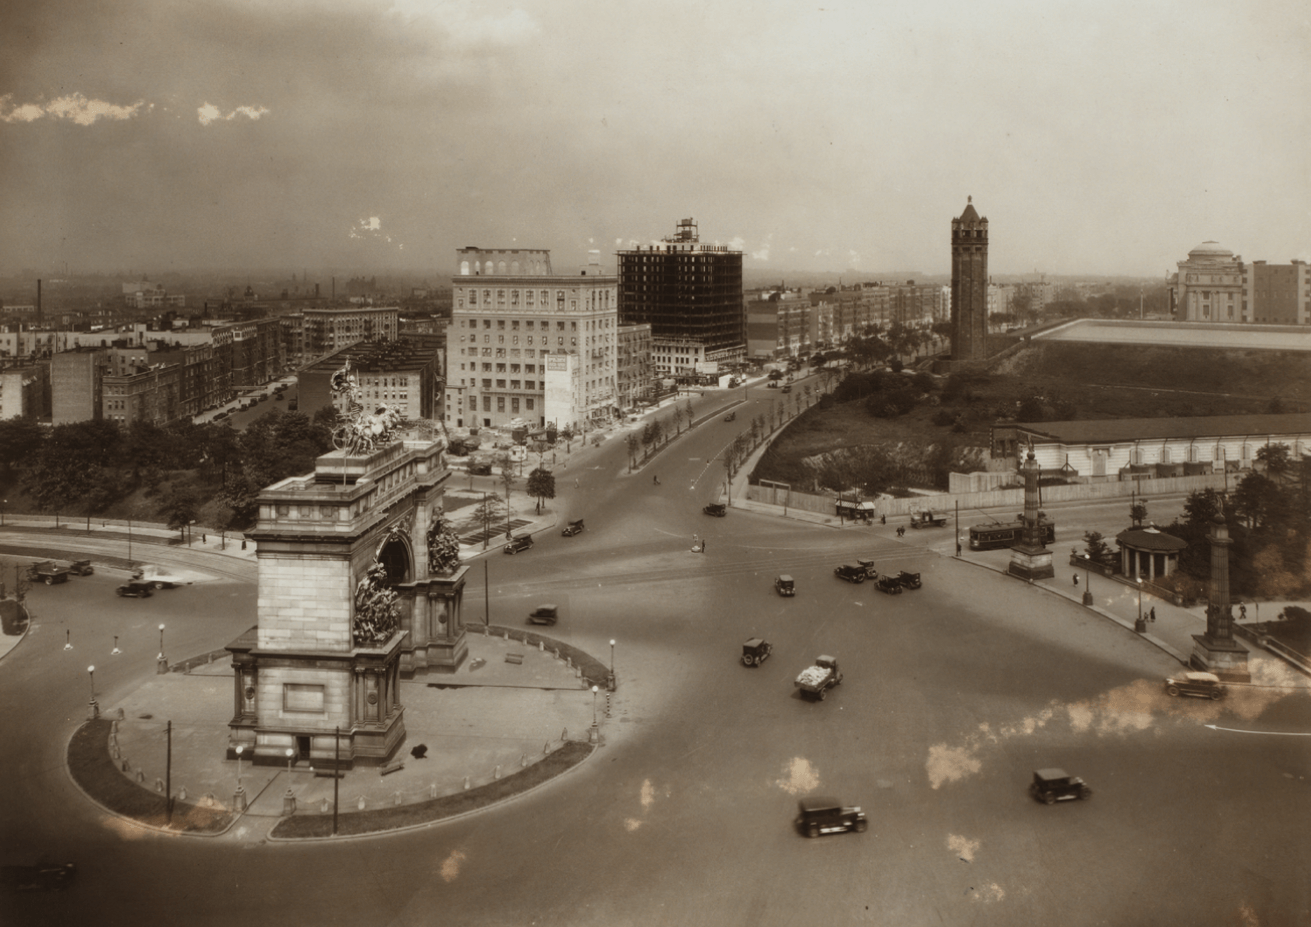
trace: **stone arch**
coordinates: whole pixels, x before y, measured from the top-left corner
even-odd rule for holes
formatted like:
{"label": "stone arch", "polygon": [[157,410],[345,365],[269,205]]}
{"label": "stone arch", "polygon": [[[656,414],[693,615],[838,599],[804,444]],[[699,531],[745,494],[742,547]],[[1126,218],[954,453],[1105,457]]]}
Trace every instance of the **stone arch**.
{"label": "stone arch", "polygon": [[414,580],[413,553],[409,538],[401,532],[397,532],[386,539],[378,550],[377,559],[386,568],[388,581],[394,584],[409,582]]}

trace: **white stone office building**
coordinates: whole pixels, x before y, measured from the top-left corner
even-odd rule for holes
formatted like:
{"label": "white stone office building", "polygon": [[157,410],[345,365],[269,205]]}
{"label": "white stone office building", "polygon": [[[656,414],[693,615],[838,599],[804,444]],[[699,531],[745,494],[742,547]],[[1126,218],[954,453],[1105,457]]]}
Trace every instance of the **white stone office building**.
{"label": "white stone office building", "polygon": [[469,247],[457,250],[457,274],[452,278],[453,306],[447,341],[445,420],[451,427],[503,427],[519,421],[533,427],[581,428],[610,420],[618,414],[617,369],[618,321],[618,276],[602,274],[598,252],[589,253],[589,263],[575,275],[557,275],[552,272],[549,249],[488,249]]}

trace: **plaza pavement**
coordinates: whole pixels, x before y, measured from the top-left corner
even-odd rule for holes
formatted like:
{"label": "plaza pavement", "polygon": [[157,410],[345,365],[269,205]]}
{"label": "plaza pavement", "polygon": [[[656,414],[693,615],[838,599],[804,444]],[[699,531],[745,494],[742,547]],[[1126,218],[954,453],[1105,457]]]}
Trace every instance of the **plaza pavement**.
{"label": "plaza pavement", "polygon": [[[498,634],[495,626],[485,635],[480,626],[468,630],[469,659],[455,672],[403,681],[401,695],[407,739],[394,758],[405,766],[384,775],[379,767],[356,766],[337,783],[342,812],[414,803],[452,794],[511,774],[560,747],[564,740],[588,740],[595,710],[603,720],[607,704],[605,694],[594,695],[575,669],[553,653]],[[166,723],[172,722],[172,794],[192,803],[209,799],[233,811],[238,773],[236,760],[224,760],[233,701],[233,671],[229,660],[221,658],[188,671],[156,675],[118,703],[102,705],[102,716],[117,721],[114,759],[129,766],[125,774],[151,788],[164,778],[167,755]],[[301,814],[331,811],[334,789],[332,777],[317,777],[306,760],[290,766],[241,764],[240,776],[249,806],[236,824],[240,831],[268,832],[285,811],[288,794]],[[428,748],[423,759],[416,759],[410,751],[421,744]],[[506,661],[513,654],[523,662]]]}

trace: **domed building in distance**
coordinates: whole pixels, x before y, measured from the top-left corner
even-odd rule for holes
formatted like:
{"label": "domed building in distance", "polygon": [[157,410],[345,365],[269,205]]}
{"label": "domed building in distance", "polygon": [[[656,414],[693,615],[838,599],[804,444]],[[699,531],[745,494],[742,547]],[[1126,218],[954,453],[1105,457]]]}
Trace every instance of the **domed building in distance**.
{"label": "domed building in distance", "polygon": [[1187,260],[1178,263],[1178,271],[1170,280],[1171,310],[1176,321],[1210,323],[1256,323],[1282,325],[1311,325],[1311,277],[1307,262],[1298,259],[1282,265],[1258,261],[1245,264],[1240,257],[1214,241],[1205,241],[1190,251]]}
{"label": "domed building in distance", "polygon": [[1217,322],[1246,322],[1245,279],[1241,258],[1215,241],[1205,241],[1190,251],[1187,260],[1178,263],[1178,272],[1172,279],[1172,311],[1178,321]]}

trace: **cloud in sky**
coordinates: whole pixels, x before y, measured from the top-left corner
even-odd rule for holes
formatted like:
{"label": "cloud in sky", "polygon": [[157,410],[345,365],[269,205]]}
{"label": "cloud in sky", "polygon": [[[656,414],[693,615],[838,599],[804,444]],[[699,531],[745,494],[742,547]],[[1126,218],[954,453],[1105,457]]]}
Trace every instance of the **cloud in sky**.
{"label": "cloud in sky", "polygon": [[[105,4],[20,0],[0,8],[0,37],[18,36],[0,57],[0,272],[58,262],[80,267],[285,265],[366,269],[381,262],[440,274],[451,272],[455,248],[471,243],[552,248],[561,267],[579,263],[587,239],[629,247],[671,235],[680,217],[695,217],[703,242],[737,240],[748,254],[780,270],[845,270],[949,273],[949,222],[969,196],[991,223],[990,272],[1162,274],[1199,242],[1211,238],[1251,260],[1287,261],[1311,242],[1311,178],[1305,159],[1311,109],[1287,104],[1311,95],[1311,23],[1270,3],[1052,4],[1046,0],[1006,0],[971,8],[949,0],[826,3],[666,0],[661,17],[639,0],[522,0],[503,7],[470,0],[212,0],[203,4],[132,0]],[[392,248],[377,248],[381,229],[360,229],[359,216],[384,216]]]}
{"label": "cloud in sky", "polygon": [[147,105],[143,99],[124,107],[98,99],[89,99],[80,93],[74,93],[56,98],[47,102],[37,102],[13,105],[11,93],[0,97],[0,122],[13,123],[29,123],[45,118],[70,121],[80,125],[91,125],[100,119],[117,120],[126,120],[138,115]]}
{"label": "cloud in sky", "polygon": [[271,111],[267,108],[262,106],[241,106],[237,107],[224,116],[219,108],[208,101],[197,109],[199,123],[206,126],[217,120],[231,121],[238,116],[242,116],[252,120],[257,120]]}

